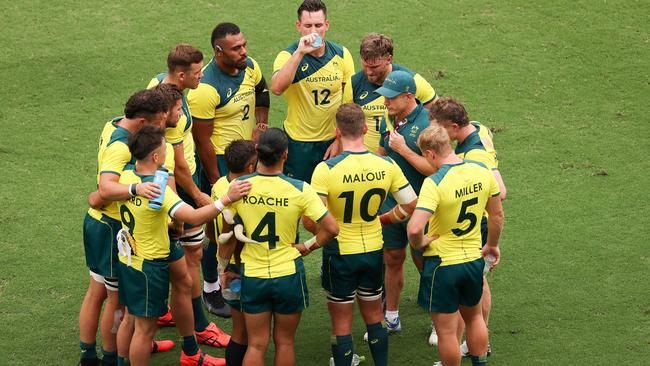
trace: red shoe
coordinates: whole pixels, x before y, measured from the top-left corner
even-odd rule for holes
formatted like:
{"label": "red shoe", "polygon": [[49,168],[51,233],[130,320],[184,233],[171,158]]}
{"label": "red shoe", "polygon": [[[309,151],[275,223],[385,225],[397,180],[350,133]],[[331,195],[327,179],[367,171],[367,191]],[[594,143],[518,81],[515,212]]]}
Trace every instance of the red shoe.
{"label": "red shoe", "polygon": [[202,332],[195,332],[196,336],[197,342],[200,343],[215,347],[226,347],[230,341],[230,336],[217,327],[212,321]]}
{"label": "red shoe", "polygon": [[171,340],[153,340],[151,346],[151,353],[155,353],[164,352],[171,350],[174,346],[174,342]]}
{"label": "red shoe", "polygon": [[208,355],[200,350],[196,354],[192,356],[187,356],[183,351],[180,358],[180,365],[183,366],[225,366],[226,362],[224,358],[218,358]]}
{"label": "red shoe", "polygon": [[168,312],[162,316],[157,319],[157,324],[159,327],[174,326],[175,326],[175,322],[173,320],[172,316],[171,311],[168,310]]}

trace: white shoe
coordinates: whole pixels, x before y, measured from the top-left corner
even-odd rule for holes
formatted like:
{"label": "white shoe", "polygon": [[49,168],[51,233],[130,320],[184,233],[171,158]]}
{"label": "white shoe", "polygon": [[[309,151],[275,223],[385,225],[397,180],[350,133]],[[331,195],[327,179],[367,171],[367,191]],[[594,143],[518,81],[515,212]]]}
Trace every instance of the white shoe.
{"label": "white shoe", "polygon": [[431,331],[430,335],[428,339],[428,343],[432,346],[437,346],[438,344],[438,337],[435,328],[432,323]]}
{"label": "white shoe", "polygon": [[363,335],[363,340],[366,342],[368,342],[368,332],[365,332],[364,337]]}
{"label": "white shoe", "polygon": [[460,346],[460,352],[462,357],[466,357],[469,356],[469,351],[466,340],[465,342],[464,340]]}

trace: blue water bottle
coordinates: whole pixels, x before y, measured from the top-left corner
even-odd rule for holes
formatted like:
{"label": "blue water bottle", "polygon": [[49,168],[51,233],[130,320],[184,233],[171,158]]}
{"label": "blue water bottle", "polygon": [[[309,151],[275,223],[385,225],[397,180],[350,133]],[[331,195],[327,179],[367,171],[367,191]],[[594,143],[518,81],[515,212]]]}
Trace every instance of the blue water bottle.
{"label": "blue water bottle", "polygon": [[320,48],[322,45],[322,38],[317,34],[315,39],[313,43],[312,42],[312,47],[316,48]]}
{"label": "blue water bottle", "polygon": [[229,301],[233,301],[238,300],[240,299],[241,285],[241,280],[237,278],[234,278],[230,283],[228,288],[222,290],[222,294],[223,298]]}
{"label": "blue water bottle", "polygon": [[165,191],[169,175],[167,169],[163,167],[156,171],[154,178],[154,182],[160,186],[161,193],[155,198],[149,201],[148,207],[155,210],[159,210],[161,209]]}

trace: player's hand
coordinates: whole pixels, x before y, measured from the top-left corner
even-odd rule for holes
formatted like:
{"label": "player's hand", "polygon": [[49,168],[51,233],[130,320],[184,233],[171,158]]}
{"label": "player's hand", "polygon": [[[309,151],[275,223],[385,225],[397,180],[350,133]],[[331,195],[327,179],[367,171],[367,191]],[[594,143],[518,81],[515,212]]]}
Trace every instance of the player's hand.
{"label": "player's hand", "polygon": [[299,243],[297,244],[293,244],[293,247],[297,249],[300,253],[303,257],[304,256],[308,255],[311,251],[308,249],[306,247],[303,243]]}
{"label": "player's hand", "polygon": [[334,157],[339,154],[340,150],[340,141],[336,138],[330,145],[326,151],[323,157],[323,161],[331,158]]}
{"label": "player's hand", "polygon": [[440,236],[436,234],[435,234],[432,236],[425,234],[423,238],[423,240],[422,244],[419,249],[418,247],[417,249],[422,250],[430,245],[433,241],[437,240]]}
{"label": "player's hand", "polygon": [[229,285],[231,281],[237,278],[240,278],[240,275],[236,273],[229,270],[226,270],[219,274],[220,279],[220,283],[223,284],[223,288],[229,288]]}
{"label": "player's hand", "polygon": [[396,131],[391,131],[390,133],[389,146],[390,148],[400,154],[406,147],[406,143],[404,137]]}
{"label": "player's hand", "polygon": [[200,207],[201,207],[213,204],[214,202],[210,196],[204,193],[199,191],[199,193],[194,197],[193,198],[196,204]]}
{"label": "player's hand", "polygon": [[301,37],[298,43],[298,46],[296,51],[304,55],[305,54],[315,51],[317,48],[312,46],[312,45],[315,41],[317,37],[317,33],[311,33],[311,34]]}
{"label": "player's hand", "polygon": [[172,220],[169,225],[169,227],[171,230],[171,239],[176,240],[177,240],[183,235],[184,231],[184,223],[180,221]]}
{"label": "player's hand", "polygon": [[230,184],[229,189],[227,195],[231,201],[229,204],[233,202],[237,201],[249,193],[252,186],[250,182],[240,180],[236,180]]}
{"label": "player's hand", "polygon": [[482,252],[483,257],[490,255],[494,257],[495,261],[490,265],[489,270],[491,271],[499,264],[500,260],[500,250],[498,246],[492,246],[488,244],[483,247]]}
{"label": "player's hand", "polygon": [[161,190],[159,185],[155,183],[151,182],[147,182],[143,183],[138,183],[136,186],[136,195],[149,199],[153,199],[157,197],[161,194]]}

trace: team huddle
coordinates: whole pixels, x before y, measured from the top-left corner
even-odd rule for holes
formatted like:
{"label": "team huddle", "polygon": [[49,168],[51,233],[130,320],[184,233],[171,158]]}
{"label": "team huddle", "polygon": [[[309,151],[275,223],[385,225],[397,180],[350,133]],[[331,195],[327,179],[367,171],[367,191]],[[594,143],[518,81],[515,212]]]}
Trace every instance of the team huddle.
{"label": "team huddle", "polygon": [[[296,26],[301,38],[277,54],[269,86],[256,60],[248,56],[246,37],[235,23],[219,23],[211,34],[214,56],[205,66],[202,51],[183,43],[169,51],[166,72],[153,77],[147,87],[129,97],[122,115],[107,122],[99,138],[97,189],[88,196],[89,209],[83,224],[84,249],[91,279],[79,314],[81,365],[148,365],[152,353],[171,350],[174,342],[154,339],[159,326],[175,326],[182,339],[180,365],[263,365],[271,337],[275,345],[274,366],[295,365],[296,330],[309,302],[306,273],[320,268],[306,268],[303,257],[322,249],[321,282],[331,320],[331,365],[357,365],[352,335],[353,307],[356,300],[367,330],[364,336],[375,365],[389,365],[389,335],[402,331],[399,308],[407,249],[420,274],[418,304],[432,315],[428,343],[439,348],[440,366],[460,365],[461,355],[470,357],[473,365],[485,365],[490,352],[487,327],[492,297],[484,274],[500,262],[499,240],[505,218],[501,202],[507,196],[489,128],[469,119],[465,107],[452,97],[439,97],[422,75],[394,62],[392,38],[376,32],[365,35],[360,44],[361,71],[356,72],[349,49],[325,38],[330,25],[325,4],[319,0],[306,0],[298,7]],[[286,99],[287,109],[282,129],[268,127],[269,91]],[[230,336],[207,319],[206,311],[233,321]],[[225,348],[225,358],[209,356],[198,345]],[[101,360],[95,351],[98,327],[101,338]],[[314,236],[300,239],[300,224]],[[298,365],[327,362],[298,360]]]}

